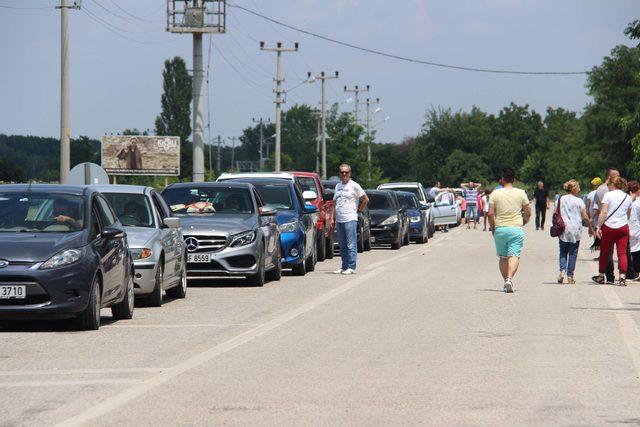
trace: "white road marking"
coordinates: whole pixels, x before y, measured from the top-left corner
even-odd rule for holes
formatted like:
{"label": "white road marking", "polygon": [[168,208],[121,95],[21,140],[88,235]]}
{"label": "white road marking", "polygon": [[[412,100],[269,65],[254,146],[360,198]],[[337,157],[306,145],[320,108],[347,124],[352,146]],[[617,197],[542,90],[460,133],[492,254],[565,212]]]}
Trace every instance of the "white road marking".
{"label": "white road marking", "polygon": [[60,369],[38,370],[27,370],[5,371],[0,371],[0,377],[13,376],[39,376],[62,375],[75,375],[98,374],[115,374],[138,373],[154,373],[161,372],[163,368],[109,368],[107,369]]}
{"label": "white road marking", "polygon": [[640,377],[640,331],[636,322],[628,311],[621,311],[625,308],[617,294],[615,288],[611,286],[600,286],[610,308],[615,309],[615,314],[619,324],[622,337],[628,349],[638,377]]}
{"label": "white road marking", "polygon": [[141,380],[125,379],[97,379],[95,380],[87,380],[65,381],[37,381],[15,382],[10,382],[0,383],[0,388],[36,387],[47,387],[70,386],[78,386],[102,384],[132,384],[139,383]]}
{"label": "white road marking", "polygon": [[221,328],[241,326],[258,326],[254,323],[235,323],[233,324],[114,324],[105,326],[103,327],[109,329],[128,328]]}
{"label": "white road marking", "polygon": [[255,339],[262,336],[346,292],[379,274],[382,266],[424,249],[418,247],[387,259],[369,265],[366,272],[296,308],[258,326],[242,333],[222,343],[216,345],[171,367],[155,375],[141,381],[136,385],[113,396],[85,410],[79,414],[57,424],[59,426],[79,426],[96,419],[134,400],[149,391],[173,379],[186,372],[198,367],[220,355],[230,351]]}

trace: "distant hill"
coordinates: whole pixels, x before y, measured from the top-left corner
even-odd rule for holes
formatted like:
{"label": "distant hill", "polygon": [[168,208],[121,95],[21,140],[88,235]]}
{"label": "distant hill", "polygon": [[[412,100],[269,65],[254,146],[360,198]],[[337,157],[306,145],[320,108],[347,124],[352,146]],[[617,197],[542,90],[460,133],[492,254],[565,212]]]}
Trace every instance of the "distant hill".
{"label": "distant hill", "polygon": [[[49,182],[59,181],[60,144],[58,139],[45,137],[0,134],[0,181],[9,182],[22,182],[31,180]],[[83,162],[92,162],[100,164],[100,141],[81,136],[80,138],[71,140],[71,167]]]}

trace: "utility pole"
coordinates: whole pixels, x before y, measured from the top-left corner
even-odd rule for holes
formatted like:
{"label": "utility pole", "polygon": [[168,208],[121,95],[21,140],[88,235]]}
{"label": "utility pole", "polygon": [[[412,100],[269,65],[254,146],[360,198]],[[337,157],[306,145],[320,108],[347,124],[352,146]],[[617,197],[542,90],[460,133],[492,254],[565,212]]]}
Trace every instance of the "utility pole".
{"label": "utility pole", "polygon": [[313,114],[315,118],[316,116],[317,122],[316,149],[316,165],[314,171],[319,174],[320,174],[321,149],[321,145],[322,119],[322,113],[314,110]]}
{"label": "utility pole", "polygon": [[[325,75],[322,71],[319,76],[315,76],[314,78],[321,81],[321,146],[322,154],[321,152],[322,162],[322,179],[327,179],[326,149],[326,109],[327,105],[326,96],[326,80],[339,78],[339,71],[335,71],[335,74],[332,76]],[[308,72],[308,77],[311,78],[311,74],[312,73]]]}
{"label": "utility pole", "polygon": [[222,173],[221,168],[221,139],[220,135],[218,135],[217,140],[217,168],[218,174],[221,174]]}
{"label": "utility pole", "polygon": [[270,118],[265,121],[261,118],[257,120],[253,117],[252,121],[259,124],[260,141],[259,142],[259,166],[261,171],[263,169],[265,160],[264,155],[263,146],[264,148],[264,136],[263,132],[264,128],[264,123],[270,123]]}
{"label": "utility pole", "polygon": [[344,92],[349,92],[354,93],[355,103],[355,109],[354,113],[355,121],[356,126],[359,125],[359,108],[360,104],[359,99],[359,94],[362,92],[369,92],[370,88],[369,84],[368,86],[367,84],[365,88],[359,88],[359,86],[355,85],[353,89],[350,89],[346,86],[344,86]]}
{"label": "utility pole", "polygon": [[60,184],[66,183],[68,174],[70,169],[70,139],[69,116],[69,53],[68,14],[68,9],[79,9],[79,5],[75,2],[71,5],[68,5],[66,0],[61,0],[61,4],[55,8],[60,9],[61,15],[61,104],[60,127]]}
{"label": "utility pole", "polygon": [[[202,39],[204,33],[226,33],[226,0],[173,0],[167,2],[167,31],[174,33],[191,33],[193,37],[193,82],[192,87],[193,109],[193,124],[192,128],[193,142],[193,182],[204,182],[204,79]],[[207,5],[212,5],[209,9]]]}
{"label": "utility pole", "polygon": [[372,141],[371,128],[371,105],[378,105],[381,99],[377,98],[374,100],[367,98],[365,103],[367,112],[366,125],[367,149],[367,161],[370,167],[371,165],[371,145]]}
{"label": "utility pole", "polygon": [[282,94],[287,92],[281,88],[283,80],[282,75],[281,59],[283,52],[297,52],[299,47],[299,42],[294,42],[294,48],[283,48],[281,42],[277,42],[275,48],[269,48],[265,47],[265,42],[261,41],[260,44],[260,50],[267,51],[276,52],[277,54],[276,79],[275,77],[276,87],[275,91],[276,96],[275,101],[276,106],[275,121],[276,128],[275,153],[275,172],[281,172],[281,104],[287,102],[282,98]]}
{"label": "utility pole", "polygon": [[211,141],[209,141],[208,144],[208,159],[209,171],[212,175],[213,173],[212,166],[211,149]]}
{"label": "utility pole", "polygon": [[233,136],[228,138],[232,141],[232,145],[231,164],[231,171],[235,170],[234,169],[235,163],[235,142],[237,138],[238,137]]}

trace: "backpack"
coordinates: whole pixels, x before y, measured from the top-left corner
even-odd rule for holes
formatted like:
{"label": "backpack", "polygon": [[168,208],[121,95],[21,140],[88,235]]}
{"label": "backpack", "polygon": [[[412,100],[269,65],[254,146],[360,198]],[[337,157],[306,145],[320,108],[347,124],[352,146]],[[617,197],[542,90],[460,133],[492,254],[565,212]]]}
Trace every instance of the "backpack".
{"label": "backpack", "polygon": [[553,215],[552,220],[552,225],[550,229],[550,233],[551,237],[557,237],[561,236],[564,232],[566,228],[565,222],[562,218],[561,213],[561,201],[562,197],[559,197],[557,207]]}

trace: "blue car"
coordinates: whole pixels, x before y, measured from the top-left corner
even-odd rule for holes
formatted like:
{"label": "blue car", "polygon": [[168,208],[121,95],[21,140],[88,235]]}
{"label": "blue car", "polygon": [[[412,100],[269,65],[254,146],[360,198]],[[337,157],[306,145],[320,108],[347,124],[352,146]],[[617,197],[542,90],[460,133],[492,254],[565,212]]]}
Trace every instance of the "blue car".
{"label": "blue car", "polygon": [[419,243],[426,243],[429,237],[428,208],[429,207],[421,205],[416,195],[413,193],[402,191],[398,191],[396,192],[401,208],[405,209],[409,218],[409,239]]}
{"label": "blue car", "polygon": [[295,183],[286,179],[272,178],[236,178],[231,174],[225,174],[224,181],[231,180],[252,183],[265,204],[277,210],[277,218],[280,234],[283,267],[292,269],[294,275],[303,276],[308,271],[314,271],[316,262],[316,229],[315,225],[318,214],[317,208],[304,200],[300,187]]}

